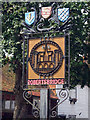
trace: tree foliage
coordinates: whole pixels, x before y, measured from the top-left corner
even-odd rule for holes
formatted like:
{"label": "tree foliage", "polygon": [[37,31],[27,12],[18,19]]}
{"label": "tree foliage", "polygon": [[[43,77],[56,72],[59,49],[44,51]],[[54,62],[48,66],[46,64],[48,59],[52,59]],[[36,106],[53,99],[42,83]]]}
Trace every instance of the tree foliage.
{"label": "tree foliage", "polygon": [[[20,34],[20,32],[23,27],[21,23],[22,23],[22,20],[24,20],[24,16],[25,12],[29,11],[31,7],[36,7],[36,8],[38,12],[39,4],[40,3],[32,2],[33,3],[25,2],[3,2],[2,5],[2,37],[3,35],[2,42],[2,61],[3,65],[7,63],[13,68],[13,70],[16,74],[15,90],[16,96],[16,105],[14,113],[14,120],[16,120],[22,116],[22,118],[24,117],[22,114],[25,109],[25,106],[24,101],[22,95],[22,91],[23,93],[21,86],[22,78],[21,80],[22,72],[22,41],[23,43],[22,37]],[[70,9],[70,14],[72,26],[73,27],[69,30],[70,34],[70,43],[71,50],[70,48],[71,59],[70,57],[71,62],[70,66],[71,72],[70,80],[71,84],[71,86],[76,86],[74,85],[81,84],[83,88],[83,86],[86,85],[90,86],[90,81],[88,76],[89,72],[88,64],[84,62],[83,57],[88,58],[89,49],[90,49],[89,44],[88,46],[89,36],[89,11],[90,7],[89,6],[89,2],[70,2],[66,3],[66,2],[61,3],[61,2],[57,4],[59,4],[61,8],[65,7]],[[52,4],[48,2],[46,3],[42,3],[43,5],[44,6]]]}

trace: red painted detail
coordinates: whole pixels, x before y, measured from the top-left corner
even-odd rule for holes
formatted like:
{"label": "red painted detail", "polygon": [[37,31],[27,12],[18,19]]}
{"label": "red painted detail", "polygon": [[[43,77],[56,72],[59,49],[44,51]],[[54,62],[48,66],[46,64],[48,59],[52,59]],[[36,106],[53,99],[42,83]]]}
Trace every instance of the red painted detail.
{"label": "red painted detail", "polygon": [[28,85],[51,85],[49,84],[55,85],[60,84],[64,84],[64,79],[49,79],[51,80],[44,79],[46,80],[42,79],[40,80],[28,80]]}

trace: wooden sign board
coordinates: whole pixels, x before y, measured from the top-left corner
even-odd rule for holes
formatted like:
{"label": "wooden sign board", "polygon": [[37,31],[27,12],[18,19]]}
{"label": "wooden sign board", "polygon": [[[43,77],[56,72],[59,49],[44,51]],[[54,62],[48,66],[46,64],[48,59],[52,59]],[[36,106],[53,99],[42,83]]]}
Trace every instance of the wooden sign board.
{"label": "wooden sign board", "polygon": [[48,85],[53,84],[51,85],[56,84],[54,85],[59,84],[64,84],[65,74],[65,56],[64,58],[65,54],[65,37],[58,37],[48,40],[43,40],[43,38],[40,42],[40,38],[36,39],[30,39],[29,41],[29,45],[28,60],[29,58],[28,63],[28,85]]}

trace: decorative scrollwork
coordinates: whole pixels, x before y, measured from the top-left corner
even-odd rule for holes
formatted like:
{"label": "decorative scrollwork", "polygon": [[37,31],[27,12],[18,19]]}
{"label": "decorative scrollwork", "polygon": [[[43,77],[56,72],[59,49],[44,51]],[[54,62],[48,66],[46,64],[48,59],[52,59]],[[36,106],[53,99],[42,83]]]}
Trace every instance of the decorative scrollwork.
{"label": "decorative scrollwork", "polygon": [[32,96],[32,92],[31,91],[27,91],[25,94],[26,99],[27,98],[30,98]]}
{"label": "decorative scrollwork", "polygon": [[[64,88],[60,89],[58,90],[60,90],[58,95],[56,96],[58,96],[58,100],[57,105],[52,108],[51,109],[51,117],[56,117],[57,113],[57,111],[55,111],[56,108],[68,98],[69,94],[68,90],[66,89],[62,89]],[[56,90],[55,88],[54,90]]]}
{"label": "decorative scrollwork", "polygon": [[65,98],[67,94],[66,95],[66,91],[62,89],[59,93],[59,95],[61,98]]}
{"label": "decorative scrollwork", "polygon": [[30,99],[32,95],[32,91],[30,90],[25,90],[23,93],[23,98],[31,105],[39,112],[41,110],[33,104]]}
{"label": "decorative scrollwork", "polygon": [[37,25],[37,30],[41,32],[44,31],[42,32],[47,31],[54,29],[56,28],[53,26],[51,26],[47,28],[43,28],[44,24],[42,23],[41,23]]}
{"label": "decorative scrollwork", "polygon": [[57,115],[57,111],[51,111],[51,117],[56,117]]}
{"label": "decorative scrollwork", "polygon": [[[58,95],[57,93],[58,100],[56,105],[52,108],[51,108],[50,112],[51,110],[50,114],[50,117],[55,118],[53,117],[57,117],[57,112],[56,108],[68,98],[69,94],[68,89],[64,88],[59,89],[57,87],[56,89],[52,89],[54,90],[58,89],[59,90]],[[30,101],[30,97],[32,96],[32,91],[30,90],[26,90],[23,92],[23,96],[26,101],[34,107],[32,108],[36,108],[34,109],[33,109],[32,113],[35,118],[39,118],[40,116],[40,108],[39,108]]]}
{"label": "decorative scrollwork", "polygon": [[39,111],[35,110],[34,112],[33,110],[33,115],[35,118],[39,118],[40,114],[39,116]]}

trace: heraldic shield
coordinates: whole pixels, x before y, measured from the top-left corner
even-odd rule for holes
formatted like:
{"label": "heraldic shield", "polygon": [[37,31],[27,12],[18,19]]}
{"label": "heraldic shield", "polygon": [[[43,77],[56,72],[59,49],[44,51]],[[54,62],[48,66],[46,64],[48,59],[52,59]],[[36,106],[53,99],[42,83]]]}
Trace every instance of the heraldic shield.
{"label": "heraldic shield", "polygon": [[41,12],[42,17],[46,19],[47,18],[51,15],[51,13],[52,7],[42,7]]}
{"label": "heraldic shield", "polygon": [[25,13],[25,20],[26,24],[30,25],[34,23],[35,19],[35,11],[31,12]]}
{"label": "heraldic shield", "polygon": [[69,8],[58,8],[58,19],[62,22],[64,22],[68,19],[69,15]]}

